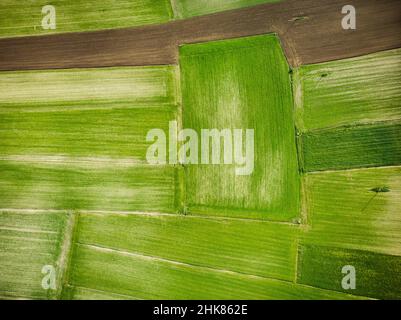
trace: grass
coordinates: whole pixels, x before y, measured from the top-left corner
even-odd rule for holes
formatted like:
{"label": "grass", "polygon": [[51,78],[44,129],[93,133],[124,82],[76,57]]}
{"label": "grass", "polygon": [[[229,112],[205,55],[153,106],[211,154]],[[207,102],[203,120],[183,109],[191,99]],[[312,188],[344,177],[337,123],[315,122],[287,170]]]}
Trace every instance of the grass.
{"label": "grass", "polygon": [[183,128],[194,128],[200,137],[200,130],[206,128],[255,129],[255,162],[253,174],[246,176],[235,176],[234,165],[189,165],[186,169],[186,200],[190,211],[210,215],[217,215],[279,220],[292,220],[298,216],[299,200],[299,183],[289,69],[276,35],[265,35],[245,38],[182,46],[180,52],[181,83],[183,99]]}
{"label": "grass", "polygon": [[[0,73],[0,231],[0,298],[73,299],[323,299],[400,298],[401,186],[400,147],[398,50],[352,59],[302,67],[294,71],[293,81],[296,111],[293,106],[289,68],[275,34],[184,46],[180,48],[180,82],[176,82],[177,68],[172,66],[8,72]],[[147,130],[155,128],[167,129],[171,119],[188,128],[228,128],[255,129],[255,168],[251,176],[235,176],[233,166],[186,166],[150,165],[145,162]],[[57,273],[57,291],[41,289],[42,266],[55,265]],[[341,268],[345,265],[356,266],[357,290],[343,292]],[[297,124],[299,145],[296,149],[295,117]],[[229,6],[246,4],[228,1]],[[372,91],[375,82],[379,89]]]}
{"label": "grass", "polygon": [[294,70],[295,93],[296,97],[299,129],[304,131],[348,125],[365,124],[383,121],[396,120],[401,118],[401,93],[399,89],[401,85],[401,49],[396,49],[355,58],[304,66]]}
{"label": "grass", "polygon": [[[22,0],[17,2],[12,0],[3,0],[0,5],[0,12],[1,16],[0,25],[0,37],[8,37],[50,34],[56,33],[85,31],[129,27],[151,24],[155,24],[167,22],[173,18],[173,14],[169,0],[94,0],[76,1],[54,0],[50,2],[45,0],[34,1]],[[44,30],[42,27],[42,20],[45,15],[41,13],[42,7],[51,4],[56,8],[56,17],[57,21],[56,30]]]}
{"label": "grass", "polygon": [[153,211],[176,212],[176,173],[173,167],[165,166],[137,165],[117,165],[113,160],[105,164],[97,163],[93,159],[82,163],[54,162],[47,163],[42,161],[38,163],[30,163],[14,161],[0,161],[0,169],[2,177],[2,183],[0,187],[0,200],[3,207],[8,208],[58,209],[66,209],[77,210],[81,209],[98,210],[133,211]]}
{"label": "grass", "polygon": [[150,67],[128,67],[52,70],[0,72],[0,113],[9,112],[34,112],[103,109],[164,106],[176,104],[175,68],[171,66],[154,66]]}
{"label": "grass", "polygon": [[169,121],[177,118],[177,98],[174,66],[148,67],[9,72],[1,73],[0,96],[0,163],[2,175],[0,198],[3,207],[18,208],[59,209],[136,210],[150,210],[176,212],[176,199],[177,173],[174,167],[148,166],[145,158],[148,145],[145,137],[150,129],[159,128],[167,130]]}
{"label": "grass", "polygon": [[[147,257],[109,249],[77,244],[74,248],[73,258],[75,262],[71,268],[70,279],[72,287],[85,288],[85,297],[90,298],[93,294],[98,296],[98,292],[104,292],[105,296],[122,295],[132,299],[300,299],[358,299],[358,297],[280,281],[263,278],[250,277],[246,275],[221,272],[194,266],[179,264],[161,260],[154,260]],[[66,294],[66,298],[74,298],[75,290],[69,288]]]}
{"label": "grass", "polygon": [[[401,257],[397,256],[385,255],[364,251],[314,246],[302,246],[301,250],[299,274],[299,282],[318,287],[338,291],[351,292],[356,295],[369,296],[384,299],[401,299]],[[343,290],[341,282],[345,274],[341,273],[343,266],[350,265],[354,267],[356,271],[356,288],[352,290]]]}
{"label": "grass", "polygon": [[[60,212],[38,212],[20,211],[0,210],[0,217],[0,296],[10,299],[15,298],[40,299],[53,299],[58,297],[58,293],[61,288],[62,264],[62,249],[64,241],[64,233],[67,229],[68,221],[68,215]],[[50,265],[54,266],[57,276],[56,280],[58,289],[57,291],[49,290],[44,290],[41,285],[43,276],[42,267],[46,265]]]}
{"label": "grass", "polygon": [[[310,244],[317,244],[327,246],[371,251],[395,255],[401,255],[401,198],[401,167],[392,168],[376,168],[356,170],[308,174],[305,178],[305,186],[307,202],[307,208],[310,228],[306,235],[306,241]],[[377,192],[377,190],[385,190],[388,192]]]}
{"label": "grass", "polygon": [[315,130],[301,135],[300,142],[302,146],[303,168],[306,172],[313,171],[332,170],[365,167],[390,166],[401,164],[401,123],[384,122],[370,125],[365,125],[353,127],[344,127],[336,129]]}
{"label": "grass", "polygon": [[277,2],[281,0],[223,0],[225,1],[217,0],[172,0],[172,4],[174,4],[177,12],[178,17],[183,18],[188,18],[190,17],[208,14],[229,10],[252,6],[264,3],[268,3]]}
{"label": "grass", "polygon": [[117,249],[153,257],[176,261],[188,264],[213,268],[292,281],[295,270],[296,249],[295,242],[299,231],[296,226],[276,224],[267,222],[212,219],[198,217],[165,215],[160,216],[130,215],[125,216],[108,214],[103,215],[81,214],[77,228],[78,243]]}

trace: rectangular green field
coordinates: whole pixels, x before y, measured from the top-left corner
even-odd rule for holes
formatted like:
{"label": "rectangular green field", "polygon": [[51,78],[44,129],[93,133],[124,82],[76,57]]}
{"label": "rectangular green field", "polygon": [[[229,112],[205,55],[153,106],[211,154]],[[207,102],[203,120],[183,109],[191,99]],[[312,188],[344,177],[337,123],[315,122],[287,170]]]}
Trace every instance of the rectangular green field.
{"label": "rectangular green field", "polygon": [[157,67],[111,68],[16,72],[4,72],[0,74],[0,153],[2,157],[12,155],[37,156],[91,157],[118,158],[128,158],[142,163],[145,159],[147,146],[146,137],[148,131],[154,128],[168,129],[168,122],[177,118],[177,107],[175,69],[169,66]]}
{"label": "rectangular green field", "polygon": [[[172,8],[169,0],[91,0],[79,1],[53,0],[50,2],[46,0],[22,0],[18,1],[12,0],[2,0],[0,4],[0,37],[9,37],[35,35],[68,32],[75,32],[128,27],[167,22],[173,18]],[[42,28],[42,19],[46,17],[48,12],[42,13],[42,8],[47,5],[51,5],[55,7],[56,17],[56,29],[52,30],[46,30]]]}
{"label": "rectangular green field", "polygon": [[81,69],[73,69],[22,71],[0,72],[0,113],[9,112],[30,112],[61,111],[124,108],[165,106],[166,105],[175,105],[177,101],[176,67],[171,66],[152,66],[148,67],[124,67]]}
{"label": "rectangular green field", "polygon": [[76,237],[79,243],[116,249],[143,255],[195,265],[291,281],[294,281],[296,257],[296,242],[299,230],[299,226],[259,221],[253,221],[218,219],[213,219],[200,217],[165,215],[139,215],[135,214],[117,215],[107,213],[102,215],[88,214],[79,214]]}
{"label": "rectangular green field", "polygon": [[[335,248],[323,247],[311,245],[312,246],[302,246],[300,250],[299,266],[298,273],[298,282],[316,287],[345,292],[357,295],[366,296],[383,299],[401,299],[401,256],[394,256],[355,250]],[[350,266],[354,268],[355,272],[355,289],[344,289],[342,283],[343,279],[349,271],[343,270],[344,266]]]}
{"label": "rectangular green field", "polygon": [[97,296],[101,293],[106,296],[122,295],[129,299],[249,299],[358,299],[359,297],[337,292],[324,290],[287,282],[235,273],[223,272],[207,268],[178,263],[106,248],[76,244],[74,248],[69,280],[70,285],[65,292],[65,298],[73,299],[82,297],[82,289],[85,298]]}
{"label": "rectangular green field", "polygon": [[[180,52],[181,81],[183,100],[183,127],[195,130],[200,138],[202,129],[242,129],[245,136],[245,129],[254,129],[254,168],[250,175],[235,175],[235,164],[197,165],[187,165],[186,170],[186,202],[190,212],[212,215],[218,215],[277,220],[292,220],[298,216],[299,206],[299,178],[295,138],[295,128],[293,116],[293,107],[289,69],[278,39],[275,35],[259,36],[182,46]],[[223,154],[223,145],[220,145],[221,154]]]}
{"label": "rectangular green field", "polygon": [[362,124],[401,119],[401,49],[396,49],[355,58],[304,66],[294,70],[294,90],[299,130],[304,131],[349,125]]}
{"label": "rectangular green field", "polygon": [[384,122],[370,125],[362,125],[354,127],[345,127],[333,129],[316,130],[305,133],[300,136],[299,141],[301,146],[303,162],[303,170],[307,172],[313,171],[332,170],[366,167],[392,166],[401,164],[401,123]]}
{"label": "rectangular green field", "polygon": [[308,231],[305,236],[305,241],[309,244],[317,244],[326,246],[373,251],[379,253],[401,255],[401,168],[397,167],[391,168],[377,168],[308,174],[305,178],[306,206],[308,214]]}
{"label": "rectangular green field", "polygon": [[[58,297],[61,291],[61,286],[62,278],[65,266],[65,257],[68,249],[65,245],[66,238],[70,229],[69,214],[61,212],[47,212],[8,210],[0,210],[0,298],[11,299],[23,298],[28,299],[53,299]],[[41,271],[46,266],[50,266],[54,267],[56,284],[56,290],[47,290],[42,287],[42,280],[46,274]]]}
{"label": "rectangular green field", "polygon": [[78,209],[121,211],[153,211],[176,212],[176,194],[177,172],[173,167],[165,166],[140,165],[114,161],[98,162],[94,159],[77,161],[45,161],[41,158],[38,162],[16,161],[0,161],[1,182],[0,187],[0,202],[3,208],[63,209],[80,210]]}
{"label": "rectangular green field", "polygon": [[168,121],[177,119],[177,87],[174,67],[168,66],[149,67],[82,69],[39,71],[5,72],[0,74],[0,168],[1,172],[0,197],[1,207],[8,208],[115,210],[120,211],[131,210],[162,211],[175,212],[178,171],[172,166],[151,166],[147,164],[146,154],[149,144],[146,140],[147,132],[155,127],[168,131]]}
{"label": "rectangular green field", "polygon": [[171,0],[172,2],[173,8],[175,8],[176,14],[179,18],[186,18],[201,15],[209,14],[217,12],[235,9],[252,6],[264,3],[271,3],[280,1],[282,0]]}

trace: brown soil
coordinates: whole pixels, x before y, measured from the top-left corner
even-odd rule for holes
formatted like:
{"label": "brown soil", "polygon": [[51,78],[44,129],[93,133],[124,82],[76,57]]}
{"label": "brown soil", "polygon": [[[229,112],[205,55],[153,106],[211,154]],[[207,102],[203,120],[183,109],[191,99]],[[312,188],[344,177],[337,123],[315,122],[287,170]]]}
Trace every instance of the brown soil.
{"label": "brown soil", "polygon": [[[42,69],[59,68],[122,66],[177,64],[178,60],[177,46],[182,44],[253,35],[274,32],[278,33],[290,64],[295,66],[333,60],[401,47],[401,0],[288,0],[279,3],[259,5],[254,7],[230,11],[157,25],[144,27],[42,36],[16,38],[0,40],[0,70]],[[343,30],[341,26],[342,15],[341,8],[347,4],[355,5],[357,16],[357,30]]]}

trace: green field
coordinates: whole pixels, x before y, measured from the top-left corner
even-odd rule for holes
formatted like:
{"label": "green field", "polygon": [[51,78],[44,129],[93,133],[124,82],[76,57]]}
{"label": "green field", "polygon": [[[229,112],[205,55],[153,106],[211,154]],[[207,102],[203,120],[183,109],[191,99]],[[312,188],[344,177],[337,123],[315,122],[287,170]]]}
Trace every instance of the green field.
{"label": "green field", "polygon": [[364,250],[395,255],[401,255],[401,198],[401,167],[392,168],[377,168],[343,171],[313,173],[305,176],[305,196],[307,200],[308,224],[310,228],[305,236],[307,243],[328,246]]}
{"label": "green field", "polygon": [[302,130],[309,130],[359,124],[367,124],[380,121],[397,120],[401,118],[401,93],[399,89],[401,85],[401,49],[396,49],[355,58],[304,66],[294,71],[294,83],[296,107],[298,115],[298,127]]}
{"label": "green field", "polygon": [[341,169],[364,167],[392,166],[401,164],[401,123],[384,122],[371,125],[365,125],[353,127],[344,127],[336,129],[320,130],[314,130],[302,135],[300,139],[301,150],[302,148],[303,169],[306,171],[315,171]]}
{"label": "green field", "polygon": [[[64,0],[54,0],[50,2],[45,0],[22,0],[18,1],[12,0],[3,0],[0,4],[0,38],[6,38],[22,36],[41,35],[71,32],[79,32],[121,28],[142,26],[165,23],[173,20],[208,14],[222,11],[243,8],[264,3],[277,2],[282,0],[83,0],[68,1]],[[56,11],[56,29],[43,29],[42,20],[48,13],[42,13],[42,8],[47,5],[53,5]]]}
{"label": "green field", "polygon": [[[42,211],[34,211],[0,210],[0,297],[8,299],[13,298],[51,299],[60,296],[62,279],[64,275],[66,258],[69,250],[68,241],[72,231],[71,226],[72,221],[68,214],[62,212]],[[50,265],[54,266],[57,276],[57,290],[44,290],[41,285],[42,279],[44,276],[41,271],[44,265]]]}
{"label": "green field", "polygon": [[[371,55],[290,69],[276,34],[184,45],[179,48],[179,66],[158,66],[0,72],[0,299],[401,299],[401,177],[400,50],[392,50]],[[146,157],[151,142],[145,140],[150,129],[160,129],[168,134],[170,121],[176,121],[179,128],[193,129],[201,137],[201,129],[254,129],[254,167],[250,175],[236,175],[237,164],[149,164]],[[342,289],[342,268],[348,264],[356,268],[356,289]],[[42,288],[43,266],[54,266],[56,273],[56,289]],[[197,2],[179,0],[189,16],[206,13],[196,11]],[[256,4],[260,1],[226,1],[230,8]],[[212,1],[203,9],[217,11],[228,8]],[[150,6],[158,13],[164,2],[155,2]],[[167,10],[155,23],[169,19],[171,12]],[[127,24],[142,18],[131,16]],[[151,5],[146,0],[135,5]],[[220,144],[221,156],[226,148]]]}
{"label": "green field", "polygon": [[230,10],[252,6],[264,3],[271,3],[280,1],[282,0],[171,0],[173,6],[179,18],[187,18],[202,15],[214,13],[222,11]]}
{"label": "green field", "polygon": [[180,58],[183,111],[183,128],[194,128],[201,136],[201,129],[206,128],[255,129],[254,141],[255,159],[252,175],[235,175],[234,165],[189,165],[186,169],[186,202],[190,212],[212,215],[234,216],[278,220],[291,220],[298,217],[299,207],[299,180],[296,150],[289,68],[281,49],[278,38],[273,35],[269,35],[183,46],[180,49]]}

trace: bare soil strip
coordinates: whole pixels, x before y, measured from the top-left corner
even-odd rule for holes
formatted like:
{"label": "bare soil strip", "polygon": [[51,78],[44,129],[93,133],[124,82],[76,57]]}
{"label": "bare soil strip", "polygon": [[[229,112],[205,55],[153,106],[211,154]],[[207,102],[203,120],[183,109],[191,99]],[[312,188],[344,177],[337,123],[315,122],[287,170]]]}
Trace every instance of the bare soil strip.
{"label": "bare soil strip", "polygon": [[[243,9],[235,10],[157,25],[131,28],[42,36],[14,38],[0,40],[0,70],[48,69],[61,68],[155,65],[178,64],[178,45],[275,32],[279,34],[289,63],[293,66],[322,62],[361,55],[379,51],[401,47],[401,2],[397,0],[288,0],[279,3],[265,4]],[[357,30],[343,30],[341,24],[342,17],[341,8],[348,3],[356,7]]]}

